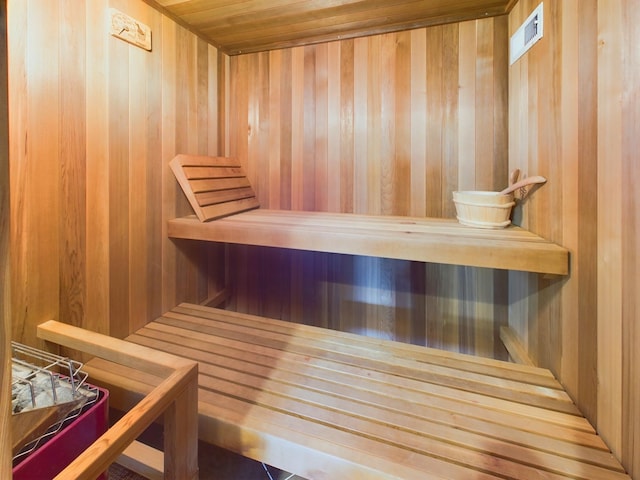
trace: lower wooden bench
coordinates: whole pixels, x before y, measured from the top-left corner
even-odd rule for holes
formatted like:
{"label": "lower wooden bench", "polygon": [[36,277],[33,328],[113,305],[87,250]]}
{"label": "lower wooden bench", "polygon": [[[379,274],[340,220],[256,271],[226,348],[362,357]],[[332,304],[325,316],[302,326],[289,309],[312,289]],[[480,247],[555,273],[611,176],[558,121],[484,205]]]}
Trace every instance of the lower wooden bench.
{"label": "lower wooden bench", "polygon": [[[129,341],[199,362],[199,437],[205,441],[309,479],[403,478],[408,479],[482,479],[489,478],[546,479],[629,479],[622,467],[548,370],[497,361],[183,303],[129,337]],[[95,358],[85,366],[93,381],[110,388],[113,406],[126,409],[158,382],[159,378]]]}

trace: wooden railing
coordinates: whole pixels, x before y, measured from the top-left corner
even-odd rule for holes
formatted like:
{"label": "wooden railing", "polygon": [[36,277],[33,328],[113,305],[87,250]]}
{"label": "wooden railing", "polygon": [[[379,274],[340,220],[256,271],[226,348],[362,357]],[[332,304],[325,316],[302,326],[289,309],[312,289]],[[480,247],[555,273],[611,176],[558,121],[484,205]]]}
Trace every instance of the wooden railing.
{"label": "wooden railing", "polygon": [[[38,336],[45,340],[151,374],[164,378],[164,380],[59,474],[55,479],[95,479],[117,459],[154,420],[164,413],[164,465],[160,467],[164,473],[158,471],[158,466],[148,465],[149,470],[170,479],[198,479],[197,452],[197,429],[198,363],[182,358],[51,320],[38,326]],[[138,464],[147,465],[146,458],[136,458]]]}

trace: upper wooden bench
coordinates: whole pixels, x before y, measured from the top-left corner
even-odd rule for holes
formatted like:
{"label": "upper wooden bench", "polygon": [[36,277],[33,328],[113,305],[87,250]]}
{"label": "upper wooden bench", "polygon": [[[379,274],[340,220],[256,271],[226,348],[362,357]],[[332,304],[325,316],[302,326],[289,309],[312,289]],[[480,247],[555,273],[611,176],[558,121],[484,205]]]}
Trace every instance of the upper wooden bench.
{"label": "upper wooden bench", "polygon": [[257,199],[237,160],[221,157],[178,155],[169,163],[196,215],[173,219],[168,221],[168,235],[173,238],[189,239],[389,258],[427,262],[535,272],[540,273],[566,275],[569,270],[568,250],[519,227],[513,226],[498,230],[479,229],[461,225],[456,220],[412,217],[367,215],[258,209]]}
{"label": "upper wooden bench", "polygon": [[[487,359],[183,303],[128,337],[127,341],[199,362],[199,435],[202,440],[309,479],[525,479],[631,480],[549,370]],[[92,381],[109,388],[113,406],[125,410],[135,403],[135,397],[153,389],[159,378],[96,358],[84,366]]]}

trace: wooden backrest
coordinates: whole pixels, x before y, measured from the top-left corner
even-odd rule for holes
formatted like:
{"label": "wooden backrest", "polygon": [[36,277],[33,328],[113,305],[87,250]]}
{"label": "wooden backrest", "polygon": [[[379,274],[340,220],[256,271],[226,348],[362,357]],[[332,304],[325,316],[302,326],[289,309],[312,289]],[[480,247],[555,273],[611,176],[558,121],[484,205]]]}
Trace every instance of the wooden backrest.
{"label": "wooden backrest", "polygon": [[170,163],[171,169],[200,221],[204,222],[259,207],[259,203],[251,186],[242,168],[237,160],[225,157],[214,157],[179,154]]}

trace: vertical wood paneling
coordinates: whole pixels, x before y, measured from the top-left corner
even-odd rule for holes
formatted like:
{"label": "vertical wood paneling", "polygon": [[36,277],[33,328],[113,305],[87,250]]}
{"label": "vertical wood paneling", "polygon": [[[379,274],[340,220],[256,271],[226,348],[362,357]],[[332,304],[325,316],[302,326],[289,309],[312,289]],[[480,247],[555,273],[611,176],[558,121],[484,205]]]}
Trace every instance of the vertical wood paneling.
{"label": "vertical wood paneling", "polygon": [[60,216],[61,235],[59,240],[60,246],[60,315],[73,325],[81,325],[85,314],[86,294],[84,287],[86,283],[84,258],[86,257],[86,176],[85,147],[86,143],[85,100],[85,62],[84,53],[86,49],[85,31],[73,29],[71,25],[85,22],[85,9],[83,5],[73,7],[69,2],[60,2],[60,40],[65,47],[60,50],[60,60],[61,68],[67,68],[67,80],[60,87],[60,127],[65,136],[60,142],[60,201],[65,210]]}
{"label": "vertical wood paneling", "polygon": [[[146,317],[132,318],[130,322],[132,329],[137,329],[146,323],[145,318],[156,318],[167,310],[163,310],[163,262],[157,259],[162,259],[164,238],[163,233],[163,193],[163,169],[158,167],[157,162],[144,162],[147,190],[145,223],[146,265],[142,265],[146,272],[145,290],[146,304]],[[162,55],[146,55],[146,117],[147,129],[145,139],[147,158],[152,159],[162,159],[163,152],[162,148],[163,132],[163,104],[162,100],[163,86],[163,73]],[[153,11],[148,11],[144,18],[152,30],[158,32],[162,31],[162,16],[155,15]],[[155,47],[162,52],[164,43],[164,35],[155,38]]]}
{"label": "vertical wood paneling", "polygon": [[[177,304],[177,272],[178,254],[167,234],[165,221],[162,225],[162,262],[163,284],[162,308],[165,313],[173,305]],[[162,88],[162,131],[173,132],[162,135],[162,162],[169,162],[176,151],[176,136],[175,132],[177,127],[176,102],[176,88]],[[161,21],[162,33],[162,48],[161,52],[162,64],[162,85],[171,85],[175,80],[177,75],[176,52],[176,35],[177,25],[164,16]],[[174,218],[178,215],[179,201],[179,188],[172,173],[165,167],[162,171],[162,218]]]}
{"label": "vertical wood paneling", "polygon": [[382,72],[381,57],[381,47],[383,40],[385,45],[391,37],[375,36],[367,39],[368,45],[367,53],[366,76],[364,80],[366,82],[367,104],[366,129],[363,136],[354,140],[367,144],[367,155],[361,159],[364,181],[358,177],[354,188],[364,188],[366,202],[364,206],[366,212],[370,214],[382,214],[381,200],[382,188],[382,156],[389,153],[382,152],[383,142],[386,132],[382,130],[384,118],[382,114],[381,95],[388,93],[383,90],[381,82],[386,72]]}
{"label": "vertical wood paneling", "polygon": [[405,187],[411,185],[412,172],[411,167],[411,84],[411,32],[402,32],[397,35],[395,63],[391,66],[395,76],[395,97],[393,117],[392,121],[395,128],[395,136],[392,140],[394,148],[393,155],[391,184],[393,185],[393,194],[390,212],[396,215],[409,215],[412,210],[411,188]]}
{"label": "vertical wood paneling", "polygon": [[[291,123],[290,127],[291,143],[291,173],[290,177],[291,193],[291,200],[289,203],[293,210],[304,210],[304,175],[303,166],[305,139],[303,132],[305,108],[304,87],[305,49],[302,47],[292,49],[291,56],[291,82],[290,86],[291,90]],[[239,110],[237,115],[243,115],[243,110]],[[234,136],[233,131],[229,135]],[[239,143],[243,143],[240,139]]]}
{"label": "vertical wood paneling", "polygon": [[[57,2],[37,6],[21,1],[19,5],[12,5],[9,14],[17,13],[17,25],[9,19],[9,56],[15,55],[18,61],[25,62],[17,71],[25,76],[10,79],[10,88],[18,82],[17,91],[27,96],[15,104],[19,110],[17,117],[22,123],[16,131],[22,133],[12,150],[11,163],[12,229],[12,277],[13,337],[19,339],[32,335],[33,320],[56,317],[59,309],[60,196],[59,157],[60,148],[59,103],[60,81],[57,73],[61,71],[58,49],[60,38],[59,10]],[[12,39],[14,34],[25,35],[18,43],[19,51],[12,54]],[[42,28],[32,29],[27,26],[41,24]],[[16,132],[11,125],[11,143]],[[10,89],[10,109],[14,106]]]}
{"label": "vertical wood paneling", "polygon": [[[585,291],[593,292],[597,290],[598,263],[593,261],[593,257],[597,256],[598,242],[598,225],[596,221],[599,195],[593,195],[598,189],[598,173],[597,90],[597,0],[592,0],[587,2],[580,2],[580,20],[578,24],[580,60],[579,65],[580,93],[578,109],[579,123],[578,138],[580,166],[578,173],[578,201],[581,209],[579,251],[585,253],[577,258],[583,272],[580,281]],[[593,312],[598,310],[598,295],[590,295],[580,299],[578,313],[581,325],[580,346],[578,361],[580,365],[588,365],[593,363],[593,352],[597,350],[597,317],[593,317]],[[594,398],[597,394],[598,380],[592,371],[581,368],[578,375],[580,398]],[[545,169],[557,177],[561,175],[560,170],[551,168],[550,155],[546,156]],[[557,221],[552,224],[549,236],[553,236],[562,229]],[[583,413],[593,418],[597,411],[597,408],[591,407]],[[542,204],[541,208],[550,207],[540,212],[541,217],[550,210],[551,204]]]}
{"label": "vertical wood paneling", "polygon": [[[426,103],[423,115],[424,121],[419,117],[413,126],[418,130],[415,134],[420,136],[426,142],[425,149],[418,152],[413,161],[425,165],[423,174],[416,181],[426,182],[423,188],[419,182],[417,193],[424,190],[424,197],[420,206],[427,216],[439,217],[443,215],[443,176],[445,159],[443,157],[443,132],[446,127],[442,121],[446,107],[446,101],[443,97],[445,80],[444,76],[446,59],[443,53],[443,31],[445,27],[434,27],[426,30],[425,48],[426,60],[424,67],[420,68],[420,78],[426,91]],[[457,66],[457,51],[455,58],[456,70],[452,80],[458,83]],[[424,38],[420,30],[414,31]],[[420,58],[415,65],[421,66]]]}
{"label": "vertical wood paneling", "polygon": [[[280,109],[282,86],[281,74],[282,70],[282,52],[278,50],[270,52],[269,69],[269,88],[268,92],[269,104],[269,112],[270,126],[279,131],[281,123]],[[279,157],[281,137],[280,135],[269,136],[268,155],[268,164],[269,186],[270,186],[268,202],[276,208],[280,208],[281,203],[282,175],[282,170]]]}
{"label": "vertical wood paneling", "polygon": [[[476,55],[477,47],[476,22],[466,22],[459,25],[459,41],[457,54],[459,59],[458,65],[459,107],[457,118],[459,127],[458,136],[458,151],[469,158],[464,163],[464,168],[458,168],[458,175],[457,184],[460,190],[473,190],[476,180],[476,153],[479,146],[475,144],[477,139],[476,130],[476,121],[481,114],[475,110],[476,98]],[[462,44],[465,48],[459,48]]]}
{"label": "vertical wood paneling", "polygon": [[342,59],[341,54],[341,47],[339,41],[328,44],[327,51],[327,106],[326,110],[327,120],[327,145],[326,149],[327,161],[326,193],[327,203],[326,207],[328,211],[340,212],[343,201],[342,187],[343,181],[333,181],[334,172],[340,172],[341,166],[341,96],[340,67]]}
{"label": "vertical wood paneling", "polygon": [[[110,313],[109,293],[109,203],[105,199],[109,198],[108,190],[109,184],[103,180],[109,177],[109,159],[108,138],[105,134],[108,130],[108,83],[107,79],[108,65],[108,38],[101,29],[87,29],[86,50],[92,52],[91,68],[86,69],[86,97],[93,100],[85,103],[84,117],[93,120],[87,123],[86,140],[86,244],[90,246],[86,251],[86,278],[91,280],[86,285],[85,327],[89,329],[108,334]],[[86,3],[86,23],[104,19],[107,9],[107,0]]]}
{"label": "vertical wood paneling", "polygon": [[341,167],[334,171],[340,173],[340,194],[341,198],[340,211],[348,213],[354,213],[354,134],[355,130],[354,119],[354,72],[355,68],[354,53],[354,44],[352,40],[339,42],[340,48],[340,145],[339,156],[336,160]]}
{"label": "vertical wood paneling", "polygon": [[[442,115],[442,139],[441,174],[443,184],[441,188],[441,212],[443,217],[455,217],[455,205],[448,199],[452,198],[452,192],[463,187],[458,184],[459,169],[463,168],[458,146],[458,139],[461,129],[459,121],[461,103],[459,97],[459,83],[460,61],[458,53],[458,40],[460,33],[458,24],[443,26],[442,67],[443,74],[442,83],[443,94]],[[435,201],[434,195],[427,205]],[[468,156],[471,152],[463,152],[463,155]],[[440,141],[436,136],[435,142]],[[471,162],[470,158],[464,163]],[[462,115],[470,113],[464,111]]]}
{"label": "vertical wood paneling", "polygon": [[[69,2],[12,1],[9,13],[12,284],[13,338],[35,344],[34,325],[53,317],[120,337],[181,300],[198,301],[223,285],[225,272],[220,251],[200,244],[174,243],[166,238],[165,219],[190,212],[165,164],[179,151],[234,154],[243,161],[265,207],[453,217],[451,191],[460,188],[498,188],[505,184],[509,167],[547,176],[550,181],[515,213],[518,222],[572,250],[572,276],[562,281],[509,272],[509,323],[523,335],[532,358],[554,370],[633,475],[640,473],[640,374],[638,313],[638,194],[631,181],[638,176],[638,66],[639,20],[632,5],[605,0],[545,2],[545,38],[508,71],[509,126],[506,122],[507,18],[496,18],[228,58],[143,3],[114,0],[95,0],[75,9]],[[231,254],[236,308],[283,318],[307,318],[310,323],[490,356],[503,355],[495,339],[496,326],[505,321],[505,273],[484,270],[354,257],[235,247]],[[100,24],[111,5],[153,26],[155,48],[150,54],[108,36]],[[539,2],[519,0],[508,18],[511,32]]]}
{"label": "vertical wood paneling", "polygon": [[315,80],[313,86],[315,105],[315,131],[311,137],[315,139],[315,144],[311,150],[314,151],[314,171],[311,176],[313,180],[314,200],[311,208],[325,211],[329,210],[329,200],[328,143],[328,103],[328,44],[324,43],[315,47],[316,57]]}
{"label": "vertical wood paneling", "polygon": [[[619,2],[604,2],[608,8],[608,14],[599,14],[602,31],[600,38],[600,55],[599,100],[602,105],[599,118],[598,131],[610,140],[598,145],[598,155],[603,158],[608,157],[614,161],[599,163],[598,176],[598,192],[603,198],[598,204],[598,249],[606,254],[598,258],[599,279],[598,284],[598,316],[608,317],[606,324],[601,323],[598,332],[598,353],[601,357],[598,366],[601,388],[598,394],[598,424],[606,426],[605,437],[614,451],[621,454],[623,413],[621,407],[622,399],[623,351],[620,347],[623,343],[622,336],[623,278],[621,274],[623,266],[623,252],[621,248],[623,216],[606,211],[613,205],[623,206],[623,169],[622,160],[624,147],[622,101],[624,76],[620,74],[620,61],[615,52],[624,51],[623,38],[617,31],[624,23],[623,8]],[[619,101],[603,101],[609,96]]]}
{"label": "vertical wood paneling", "polygon": [[[635,186],[635,179],[640,178],[640,164],[636,155],[640,148],[640,136],[638,130],[640,123],[640,53],[638,47],[640,40],[640,17],[638,9],[625,4],[625,10],[622,16],[623,22],[623,30],[617,30],[622,36],[623,48],[617,52],[609,50],[610,55],[618,55],[623,62],[624,81],[625,85],[622,122],[624,126],[622,164],[622,198],[620,210],[623,216],[621,249],[625,254],[621,273],[623,294],[622,303],[622,413],[623,411],[621,450],[625,464],[635,479],[640,475],[640,357],[638,346],[640,342],[640,326],[638,320],[640,316],[640,257],[638,252],[640,225],[640,191]],[[604,2],[602,11],[611,14],[615,10],[606,10],[609,6],[609,2]],[[599,163],[605,163],[608,156],[608,154],[599,156]],[[613,75],[612,71],[606,69],[606,74]],[[604,97],[602,101],[611,101]],[[604,118],[600,125],[608,119]]]}
{"label": "vertical wood paneling", "polygon": [[635,24],[639,18],[635,8],[631,4],[601,0],[598,4],[598,117],[598,168],[597,173],[598,209],[598,385],[598,426],[633,477],[640,475],[640,407],[639,357],[637,353],[640,334],[638,327],[639,280],[638,239],[640,193],[633,185],[633,175],[638,175],[638,128],[640,101],[637,92],[640,85],[640,72],[638,68],[640,31]]}
{"label": "vertical wood paneling", "polygon": [[[196,63],[195,49],[196,39],[182,28],[177,28],[175,32],[175,76],[167,80],[176,86],[175,99],[175,147],[177,152],[192,151],[197,150],[197,142],[192,141],[196,136],[191,132],[197,132],[197,117],[194,111],[196,94],[194,90],[196,85],[195,81],[194,70]],[[176,299],[188,297],[189,292],[194,292],[197,288],[197,284],[195,267],[189,258],[197,247],[194,243],[183,242],[177,254],[175,289]],[[189,213],[189,208],[184,202],[180,202],[176,211],[177,215]],[[180,190],[176,189],[177,198],[180,199]]]}
{"label": "vertical wood paneling", "polygon": [[354,126],[353,133],[354,155],[353,193],[354,201],[354,213],[367,213],[367,197],[366,193],[367,171],[366,165],[368,154],[368,143],[361,139],[366,135],[369,112],[369,108],[367,100],[368,92],[366,81],[367,64],[369,44],[367,39],[359,38],[354,41],[353,67],[354,75],[353,80],[354,102]]}
{"label": "vertical wood paneling", "polygon": [[[427,35],[423,34],[421,30],[415,30],[411,31],[410,47],[409,51],[411,56],[410,63],[413,67],[410,71],[410,150],[409,154],[411,174],[410,179],[410,191],[414,192],[414,201],[410,202],[411,206],[410,216],[426,216],[426,194],[428,187],[424,187],[424,182],[428,182],[432,178],[439,178],[439,172],[435,175],[427,175],[428,167],[421,159],[428,158],[426,152],[427,147],[426,132],[428,124],[427,96],[426,81],[427,71],[442,72],[437,67],[433,69],[427,68],[426,56],[427,38],[430,32],[441,33],[441,29],[434,28],[427,31]],[[433,44],[439,35],[433,35],[434,39],[428,43]],[[441,155],[434,155],[436,159],[440,160]],[[439,142],[433,143],[440,146]],[[436,92],[440,89],[432,89]]]}
{"label": "vertical wood paneling", "polygon": [[[507,183],[507,93],[498,90],[506,86],[506,53],[507,17],[503,17],[295,48],[264,54],[248,54],[230,58],[229,82],[232,120],[228,127],[231,154],[244,162],[264,207],[377,214],[454,216],[451,192],[459,188],[497,188]],[[505,352],[495,340],[494,326],[506,322],[505,298],[497,294],[507,279],[490,270],[415,264],[381,259],[288,252],[269,253],[234,247],[232,287],[235,308],[258,313],[266,308],[290,318],[380,336],[502,358]],[[255,281],[248,273],[236,270],[266,271],[279,261],[290,274],[268,282]],[[432,289],[443,299],[432,297]]]}
{"label": "vertical wood paneling", "polygon": [[[292,51],[290,50],[281,51],[281,71],[279,74],[281,96],[277,109],[276,118],[280,121],[275,123],[280,132],[278,141],[279,151],[274,152],[270,152],[270,156],[275,157],[272,163],[278,163],[280,172],[279,183],[280,181],[280,189],[278,196],[280,208],[287,209],[291,208],[292,190],[292,150],[293,146],[292,135],[292,97],[286,93],[291,91],[292,83],[291,73]],[[275,75],[275,69],[271,67],[270,72]],[[228,135],[231,134],[229,129],[225,129]],[[281,92],[285,92],[283,96]]]}
{"label": "vertical wood paneling", "polygon": [[[147,174],[147,162],[129,160],[149,158],[148,149],[148,142],[139,140],[149,138],[149,126],[153,129],[154,125],[148,123],[148,87],[147,76],[152,73],[147,62],[149,55],[144,49],[134,48],[129,51],[129,77],[130,93],[128,110],[129,114],[129,140],[127,156],[129,184],[127,188],[129,200],[128,230],[129,240],[129,276],[128,281],[130,298],[129,303],[128,322],[125,326],[127,333],[144,325],[144,319],[149,318],[147,299],[149,288],[148,267],[148,245],[147,213],[150,207],[147,203],[150,187]],[[141,4],[129,5],[131,16],[147,24],[149,20],[146,14],[148,10]]]}
{"label": "vertical wood paneling", "polygon": [[[128,263],[130,241],[129,232],[130,199],[129,190],[129,153],[130,131],[129,116],[130,76],[129,45],[110,38],[109,45],[108,76],[109,120],[107,133],[109,153],[109,170],[107,179],[109,186],[109,232],[110,310],[111,318],[128,319],[130,310],[129,269],[120,267]],[[109,334],[121,338],[127,334],[129,329],[128,321],[110,321]],[[114,6],[123,12],[124,2],[118,1]]]}
{"label": "vertical wood paneling", "polygon": [[11,326],[10,265],[10,198],[9,143],[8,134],[9,120],[7,91],[8,69],[7,46],[7,9],[6,0],[1,0],[0,5],[0,260],[0,390],[0,459],[0,476],[9,478],[11,474],[12,463],[11,440],[11,399],[9,395],[11,379],[11,357],[10,352]]}
{"label": "vertical wood paneling", "polygon": [[[550,182],[521,210],[522,221],[539,234],[563,244],[571,250],[571,276],[563,281],[540,279],[517,273],[510,274],[510,323],[526,335],[531,356],[554,370],[569,392],[634,478],[640,474],[640,397],[637,346],[640,341],[638,325],[638,190],[631,185],[638,172],[639,98],[640,72],[638,68],[639,18],[632,3],[603,0],[545,2],[545,38],[510,69],[510,165],[547,176]],[[539,2],[520,0],[510,15],[510,31],[516,28]]]}
{"label": "vertical wood paneling", "polygon": [[[99,0],[85,3],[32,0],[11,3],[9,25],[11,134],[12,258],[12,305],[14,309],[13,338],[36,345],[35,326],[50,317],[122,337],[182,300],[204,301],[211,289],[220,289],[224,268],[210,277],[197,265],[205,249],[183,246],[165,239],[165,220],[189,210],[166,164],[179,150],[217,154],[217,92],[218,52],[141,1]],[[153,52],[148,52],[111,37],[107,30],[108,7],[115,7],[151,26],[153,33]]]}

